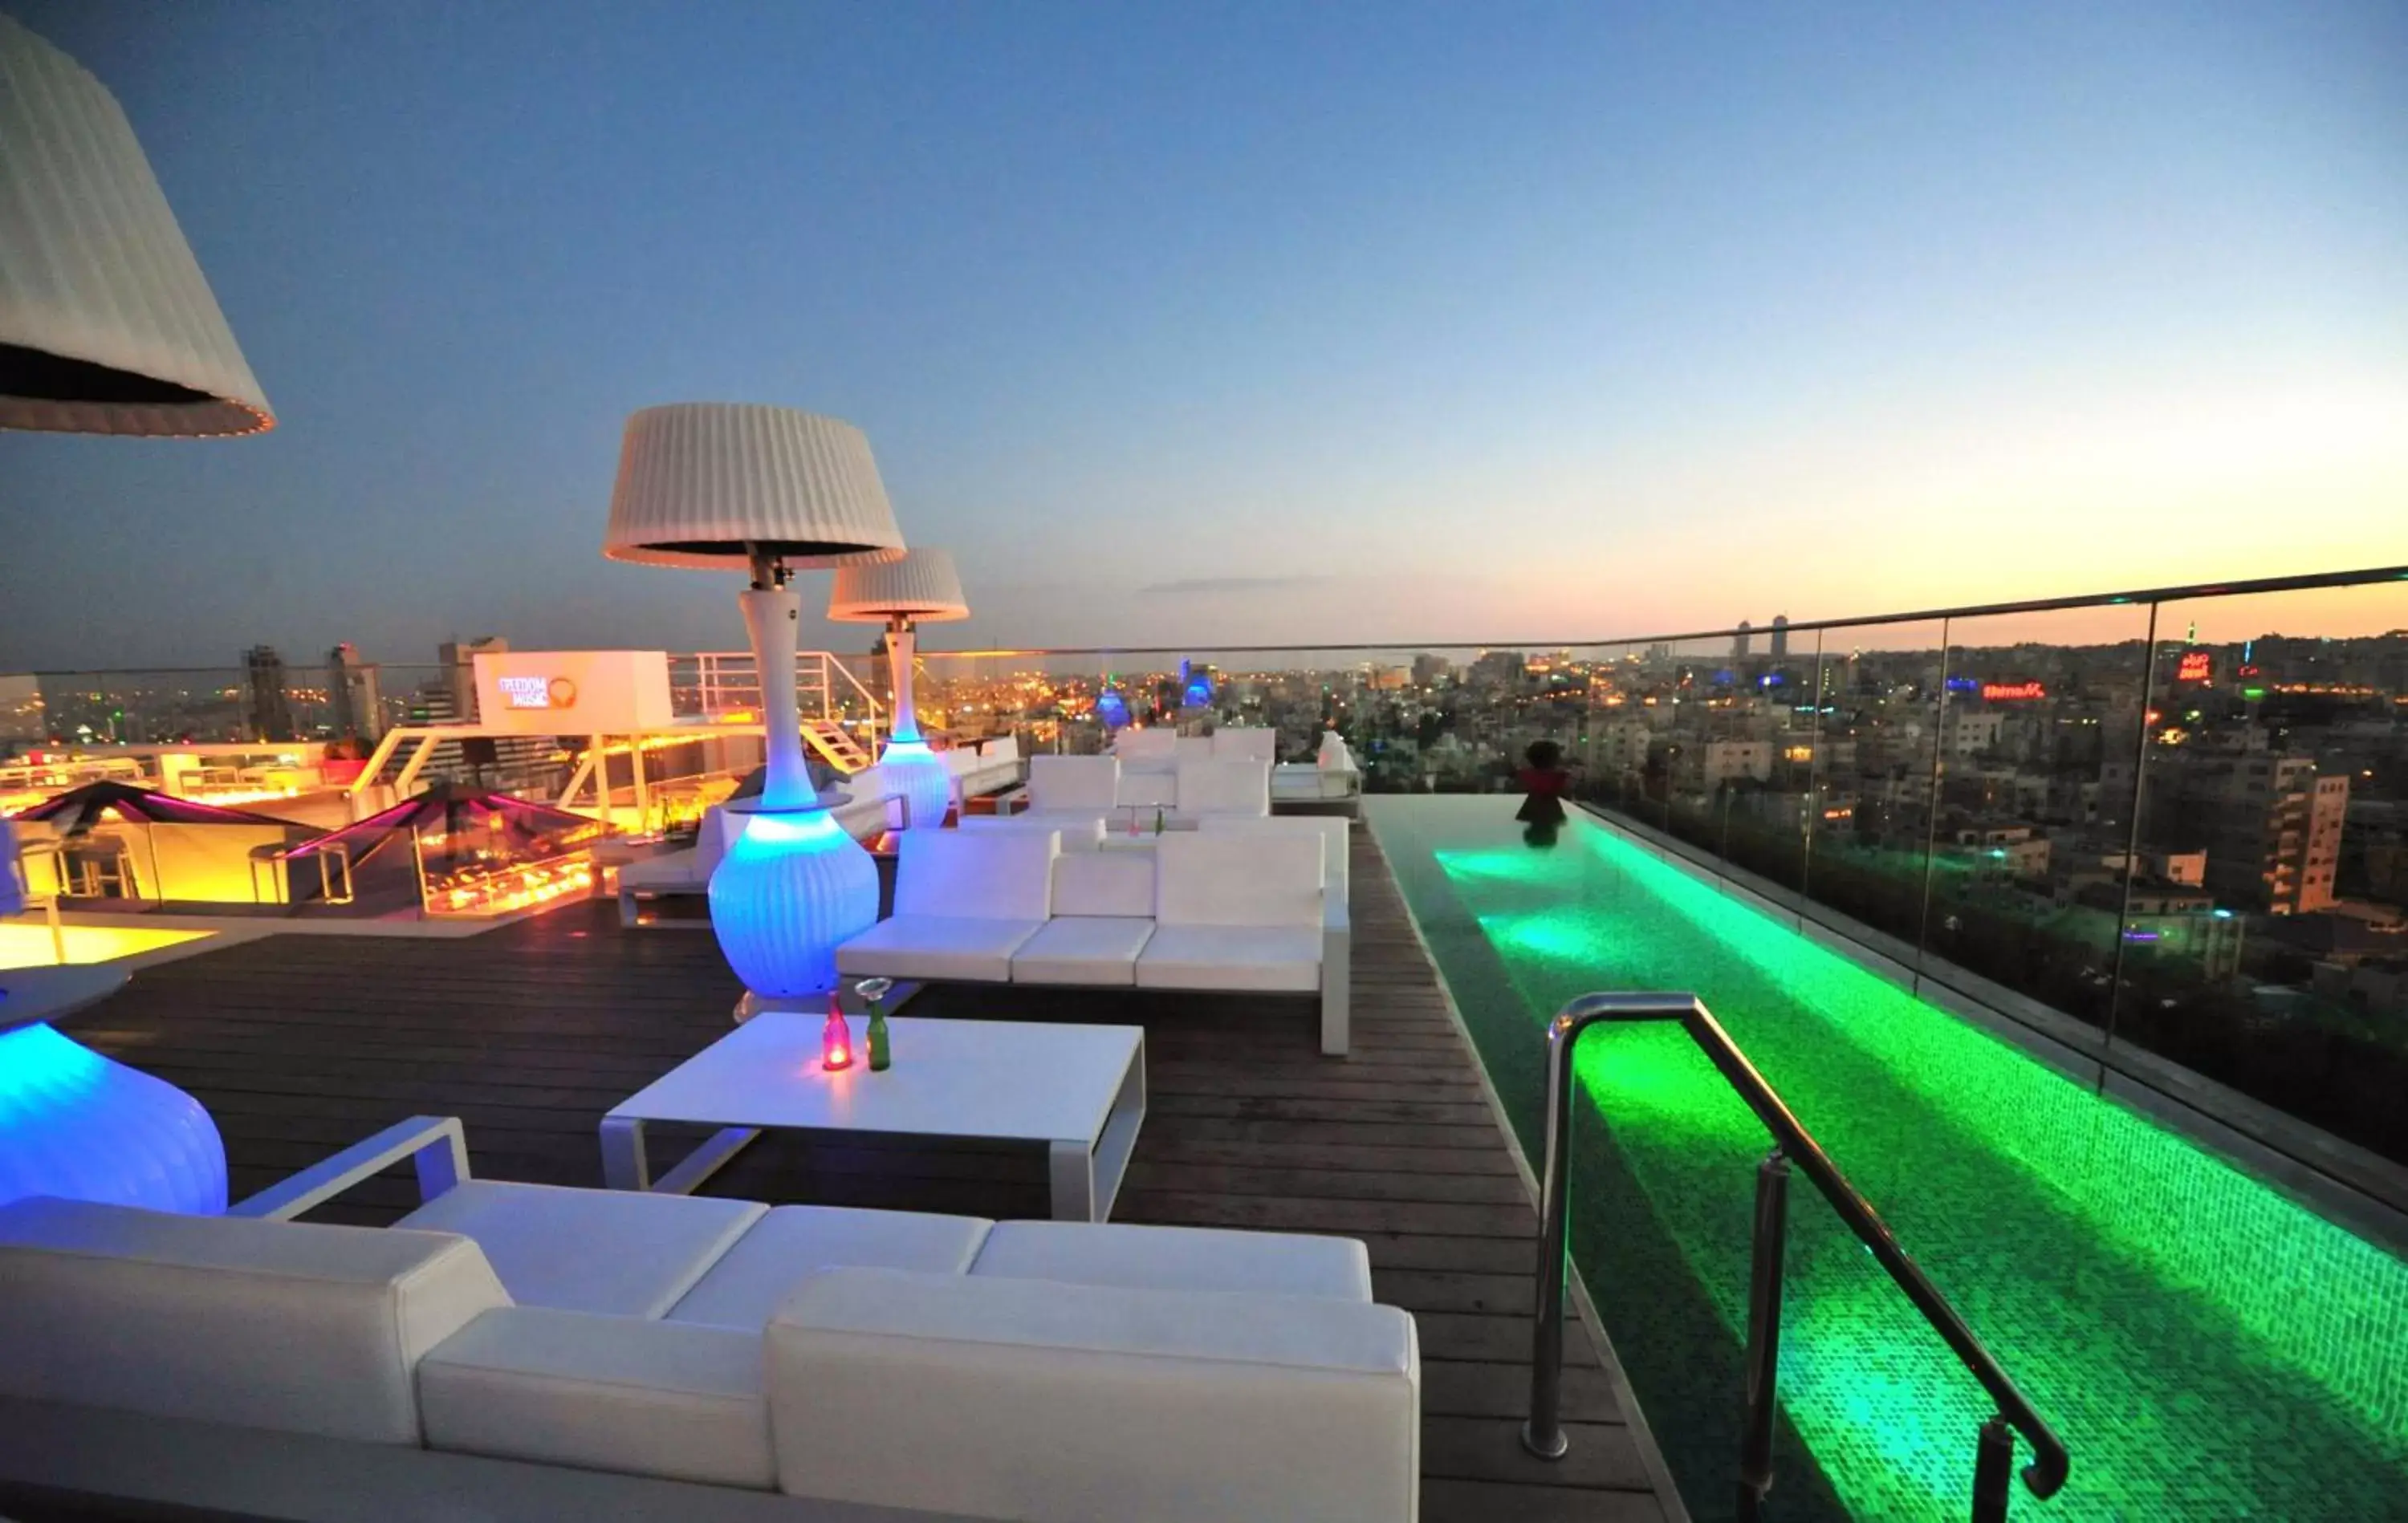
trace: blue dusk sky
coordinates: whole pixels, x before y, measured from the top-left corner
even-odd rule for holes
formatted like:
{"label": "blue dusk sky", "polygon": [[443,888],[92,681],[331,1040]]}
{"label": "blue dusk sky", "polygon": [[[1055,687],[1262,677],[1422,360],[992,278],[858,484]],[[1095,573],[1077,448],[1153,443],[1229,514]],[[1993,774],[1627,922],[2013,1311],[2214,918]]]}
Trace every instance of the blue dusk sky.
{"label": "blue dusk sky", "polygon": [[[280,420],[266,437],[194,443],[0,435],[0,669],[227,662],[259,640],[299,659],[346,638],[385,662],[425,661],[445,635],[500,633],[520,646],[740,647],[731,576],[607,564],[597,553],[624,415],[666,400],[770,401],[838,415],[866,429],[908,537],[955,550],[978,614],[934,646],[1567,638],[2408,561],[2408,5],[1779,5],[304,4],[0,0],[101,78],[122,101]],[[2408,624],[2406,593],[2350,603],[2351,624]]]}

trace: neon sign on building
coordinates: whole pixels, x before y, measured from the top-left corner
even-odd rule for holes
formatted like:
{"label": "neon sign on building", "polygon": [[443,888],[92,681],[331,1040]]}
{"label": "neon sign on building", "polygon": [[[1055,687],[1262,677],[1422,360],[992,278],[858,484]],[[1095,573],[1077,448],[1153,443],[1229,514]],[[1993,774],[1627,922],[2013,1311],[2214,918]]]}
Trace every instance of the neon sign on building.
{"label": "neon sign on building", "polygon": [[1981,689],[1981,696],[1986,701],[2029,701],[2046,698],[2045,685],[2036,679],[2018,683],[1984,683]]}
{"label": "neon sign on building", "polygon": [[2213,679],[2213,654],[2206,650],[2186,650],[2180,656],[2175,676],[2177,682],[2206,683]]}

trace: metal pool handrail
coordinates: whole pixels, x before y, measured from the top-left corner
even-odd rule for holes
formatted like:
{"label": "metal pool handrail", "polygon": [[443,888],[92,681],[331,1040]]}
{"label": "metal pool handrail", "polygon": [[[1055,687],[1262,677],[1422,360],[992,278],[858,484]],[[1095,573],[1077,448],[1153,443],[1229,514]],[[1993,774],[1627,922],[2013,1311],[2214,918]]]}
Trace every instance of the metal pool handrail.
{"label": "metal pool handrail", "polygon": [[1570,1446],[1560,1424],[1563,1301],[1566,1280],[1572,1059],[1581,1035],[1596,1024],[1677,1021],[1774,1137],[1775,1146],[1758,1168],[1739,1510],[1741,1519],[1755,1519],[1771,1482],[1770,1456],[1779,1336],[1787,1173],[1792,1162],[1806,1173],[1830,1205],[1997,1404],[1997,1414],[1981,1428],[1973,1487],[1974,1523],[1999,1523],[2007,1514],[2014,1429],[2036,1451],[2021,1475],[2034,1496],[2047,1499],[2064,1485],[2071,1463],[2066,1446],[1919,1265],[1693,993],[1590,993],[1566,1004],[1549,1024],[1545,1149],[1529,1416],[1522,1434],[1525,1446],[1541,1459],[1559,1459]]}

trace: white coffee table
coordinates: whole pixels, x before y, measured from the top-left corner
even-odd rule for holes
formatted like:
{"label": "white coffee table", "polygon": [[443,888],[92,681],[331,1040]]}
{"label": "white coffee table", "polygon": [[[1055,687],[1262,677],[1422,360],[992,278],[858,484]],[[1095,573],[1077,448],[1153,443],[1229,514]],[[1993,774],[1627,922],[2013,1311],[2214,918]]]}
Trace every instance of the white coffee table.
{"label": "white coffee table", "polygon": [[[609,1112],[599,1125],[605,1178],[610,1188],[689,1193],[764,1130],[867,1133],[1043,1143],[1049,1147],[1053,1216],[1057,1219],[1107,1220],[1146,1110],[1143,1031],[1136,1027],[889,1018],[895,1065],[883,1074],[867,1070],[864,1018],[853,1018],[854,1065],[831,1075],[820,1059],[824,1016],[771,1012],[754,1018]],[[655,1182],[647,1160],[644,1129],[651,1122],[705,1124],[724,1129]]]}

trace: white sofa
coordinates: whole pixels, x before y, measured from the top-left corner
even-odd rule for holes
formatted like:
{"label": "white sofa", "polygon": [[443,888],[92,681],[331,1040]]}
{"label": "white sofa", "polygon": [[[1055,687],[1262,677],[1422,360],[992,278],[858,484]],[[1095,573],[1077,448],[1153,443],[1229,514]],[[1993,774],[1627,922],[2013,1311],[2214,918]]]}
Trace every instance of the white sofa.
{"label": "white sofa", "polygon": [[1344,1056],[1351,1042],[1351,932],[1342,866],[1334,880],[1326,867],[1329,839],[1308,822],[1234,818],[1150,839],[1144,850],[1059,851],[1052,830],[910,833],[900,849],[893,916],[836,949],[839,974],[921,982],[976,982],[1318,994],[1320,1048],[1326,1055]]}
{"label": "white sofa", "polygon": [[1362,789],[1362,772],[1343,740],[1332,730],[1325,732],[1314,762],[1303,763],[1284,763],[1274,766],[1270,784],[1273,802],[1298,804],[1345,804],[1351,813],[1357,805]]}
{"label": "white sofa", "polygon": [[[396,1478],[394,1457],[410,1455],[451,1516],[528,1516],[531,1499],[577,1478],[590,1509],[600,1472],[623,1478],[616,1502],[664,1516],[706,1516],[720,1487],[781,1494],[781,1517],[824,1518],[835,1502],[1064,1523],[1271,1516],[1410,1522],[1418,1504],[1419,1359],[1412,1317],[1372,1302],[1363,1245],[1348,1239],[1087,1223],[1021,1222],[462,1181],[388,1231],[190,1216],[34,1197],[0,1207],[0,1402],[44,1422],[70,1453],[119,1440],[132,1416],[178,1442],[143,1447],[127,1478],[151,1504],[198,1504],[226,1494],[236,1465],[290,1516],[356,1500],[356,1473]],[[412,1124],[457,1140],[456,1121]],[[224,1438],[193,1451],[194,1425]]]}
{"label": "white sofa", "polygon": [[617,875],[620,924],[631,928],[662,923],[645,917],[644,905],[651,901],[680,896],[705,895],[710,876],[743,827],[743,818],[713,805],[701,817],[695,846],[623,865]]}
{"label": "white sofa", "polygon": [[956,797],[964,801],[1010,790],[1021,781],[1025,766],[1016,735],[1006,735],[956,744],[938,754],[954,778]]}
{"label": "white sofa", "polygon": [[[1166,732],[1149,732],[1174,743],[1176,752],[1156,750],[1133,761],[1119,755],[1041,757],[1031,760],[1027,789],[1011,802],[1022,806],[1010,818],[1080,829],[1091,818],[1105,818],[1107,833],[1124,821],[1149,832],[1157,816],[1168,829],[1188,829],[1206,815],[1269,815],[1271,762],[1243,754],[1214,754],[1211,737],[1171,736]],[[1078,846],[1066,835],[1066,850]]]}

